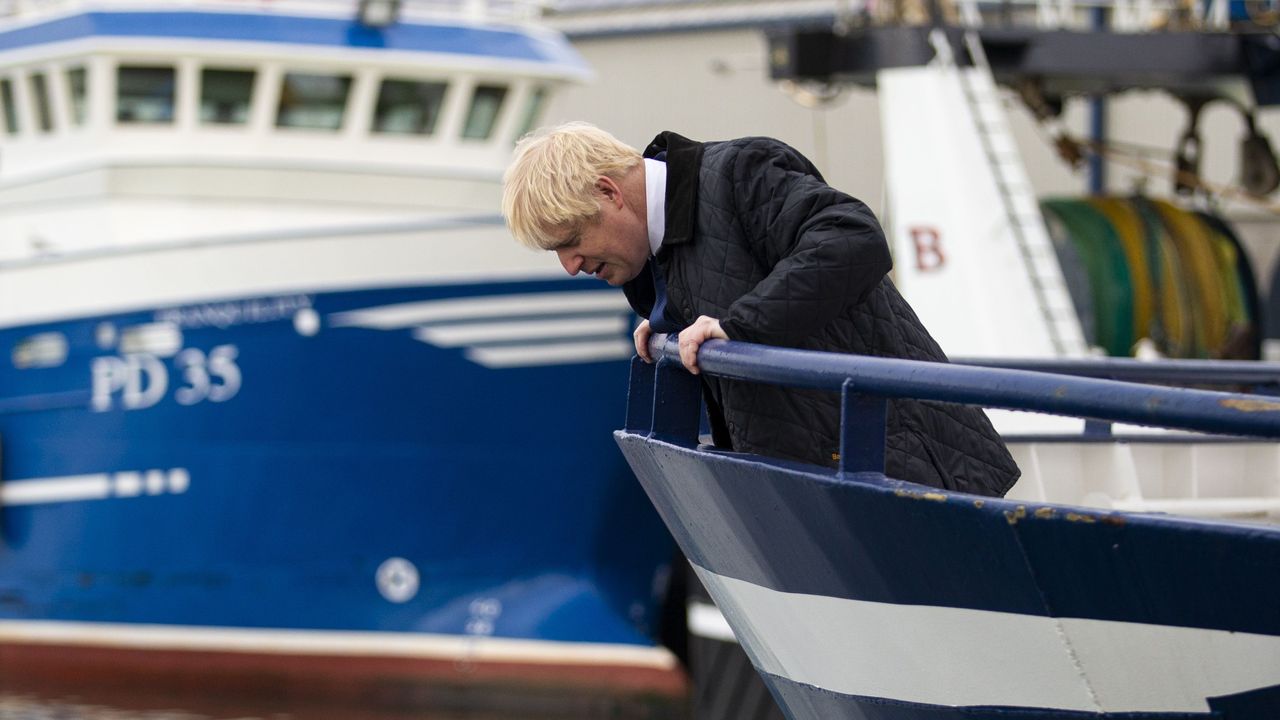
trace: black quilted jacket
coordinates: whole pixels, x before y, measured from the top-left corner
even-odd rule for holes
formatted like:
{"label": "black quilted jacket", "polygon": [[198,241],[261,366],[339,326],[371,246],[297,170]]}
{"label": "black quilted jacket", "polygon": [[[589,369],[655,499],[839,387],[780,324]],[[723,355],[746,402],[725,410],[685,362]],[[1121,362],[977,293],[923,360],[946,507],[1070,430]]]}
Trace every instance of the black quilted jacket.
{"label": "black quilted jacket", "polygon": [[[656,260],[667,283],[668,311],[688,324],[702,314],[716,318],[731,339],[779,346],[944,362],[946,357],[887,277],[892,262],[883,232],[870,210],[861,202],[826,185],[817,169],[795,149],[768,137],[699,144],[668,131],[658,136],[645,152],[646,157],[667,153],[666,234]],[[928,485],[984,495],[1003,495],[1019,477],[1019,470],[983,412],[977,408],[913,400],[894,400],[888,404],[887,475]],[[830,466],[838,462],[840,400],[838,394],[768,386],[707,377],[708,401],[716,444],[742,451]],[[624,288],[636,312],[647,318],[653,304],[652,278],[645,272]]]}

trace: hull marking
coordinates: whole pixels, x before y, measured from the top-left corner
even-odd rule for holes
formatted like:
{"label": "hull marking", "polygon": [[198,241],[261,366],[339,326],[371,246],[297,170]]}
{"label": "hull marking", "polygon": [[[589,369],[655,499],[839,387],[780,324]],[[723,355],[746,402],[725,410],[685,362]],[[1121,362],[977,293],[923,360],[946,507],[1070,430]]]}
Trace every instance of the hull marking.
{"label": "hull marking", "polygon": [[494,319],[513,317],[561,315],[602,312],[629,313],[630,309],[623,294],[616,291],[583,291],[518,294],[412,302],[330,314],[329,323],[332,327],[358,327],[387,330],[400,329],[440,322],[489,318]]}
{"label": "hull marking", "polygon": [[441,347],[471,346],[522,340],[533,340],[549,338],[617,337],[627,332],[627,318],[619,313],[611,316],[568,319],[535,320],[524,322],[488,322],[440,325],[420,328],[414,331],[414,336],[423,341]]}
{"label": "hull marking", "polygon": [[144,471],[129,471],[9,481],[0,486],[0,507],[57,503],[107,499],[114,496],[119,498],[136,497],[143,495],[178,494],[185,493],[191,483],[188,471],[182,467],[166,471],[155,469]]}
{"label": "hull marking", "polygon": [[464,347],[466,359],[491,369],[621,360],[633,355],[629,329],[630,309],[623,295],[615,291],[585,291],[518,294],[412,302],[336,313],[329,316],[330,326],[390,330],[411,328],[414,339],[443,348]]}

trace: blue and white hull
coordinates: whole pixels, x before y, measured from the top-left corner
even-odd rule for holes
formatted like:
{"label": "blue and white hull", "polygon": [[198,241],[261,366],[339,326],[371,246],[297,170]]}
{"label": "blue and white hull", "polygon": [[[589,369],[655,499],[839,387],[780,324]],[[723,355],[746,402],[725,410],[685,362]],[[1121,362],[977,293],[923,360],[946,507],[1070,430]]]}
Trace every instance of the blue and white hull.
{"label": "blue and white hull", "polygon": [[619,432],[617,438],[647,492],[777,700],[791,718],[830,718],[938,720],[978,717],[1061,718],[1267,718],[1280,713],[1280,532],[1273,527],[1212,522],[979,498],[922,487],[869,474],[844,476],[748,456],[685,447],[631,432]]}

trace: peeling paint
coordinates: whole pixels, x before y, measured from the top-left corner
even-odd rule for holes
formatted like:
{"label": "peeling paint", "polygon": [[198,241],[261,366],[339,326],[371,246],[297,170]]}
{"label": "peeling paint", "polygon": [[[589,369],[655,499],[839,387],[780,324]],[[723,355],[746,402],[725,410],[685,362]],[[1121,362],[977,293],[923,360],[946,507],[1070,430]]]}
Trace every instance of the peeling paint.
{"label": "peeling paint", "polygon": [[1056,516],[1056,510],[1051,507],[1043,507],[1034,511],[1034,517],[1041,519],[1050,519]]}
{"label": "peeling paint", "polygon": [[1091,515],[1087,515],[1071,512],[1065,514],[1065,519],[1070,522],[1080,522],[1088,524],[1096,523],[1097,519]]}
{"label": "peeling paint", "polygon": [[981,499],[973,501],[973,503],[975,508],[981,508],[985,506],[985,501]]}
{"label": "peeling paint", "polygon": [[1025,506],[1019,505],[1012,511],[1005,511],[1004,515],[1005,515],[1007,522],[1011,525],[1016,525],[1018,521],[1024,519],[1027,515]]}
{"label": "peeling paint", "polygon": [[1220,401],[1220,406],[1245,412],[1257,412],[1280,411],[1280,402],[1257,399],[1230,398]]}
{"label": "peeling paint", "polygon": [[896,489],[894,495],[901,497],[926,500],[938,502],[945,502],[949,499],[945,494],[934,492],[907,490],[909,489]]}

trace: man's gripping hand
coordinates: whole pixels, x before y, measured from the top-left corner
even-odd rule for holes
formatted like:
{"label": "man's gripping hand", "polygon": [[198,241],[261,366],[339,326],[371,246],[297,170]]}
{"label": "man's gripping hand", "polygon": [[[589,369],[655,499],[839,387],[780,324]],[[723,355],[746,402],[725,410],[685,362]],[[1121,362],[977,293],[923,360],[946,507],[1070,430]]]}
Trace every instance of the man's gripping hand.
{"label": "man's gripping hand", "polygon": [[651,364],[655,361],[650,355],[648,346],[652,331],[649,320],[643,319],[633,332],[633,338],[637,355],[645,362]]}
{"label": "man's gripping hand", "polygon": [[705,315],[697,318],[695,322],[679,333],[679,347],[682,364],[694,375],[700,372],[697,363],[697,353],[702,343],[709,339],[730,339],[721,328],[718,320]]}

